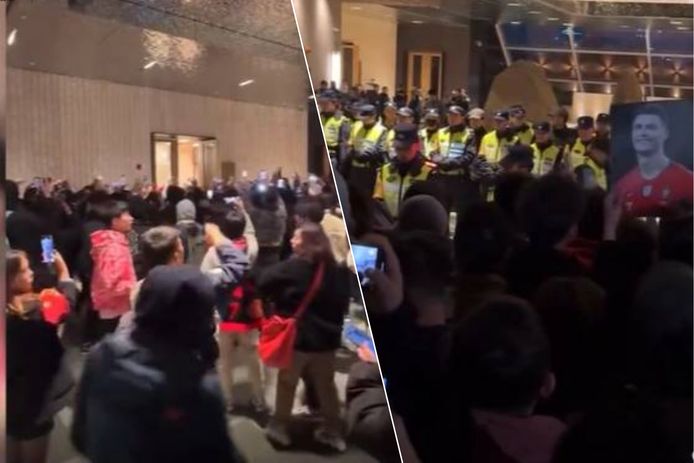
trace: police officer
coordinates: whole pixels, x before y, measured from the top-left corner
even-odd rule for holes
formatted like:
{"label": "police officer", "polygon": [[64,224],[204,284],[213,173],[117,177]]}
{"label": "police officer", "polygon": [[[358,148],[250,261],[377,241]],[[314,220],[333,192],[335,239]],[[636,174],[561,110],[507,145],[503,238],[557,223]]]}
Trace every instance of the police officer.
{"label": "police officer", "polygon": [[578,137],[571,147],[568,158],[569,165],[574,172],[581,166],[585,165],[589,167],[593,170],[596,184],[602,188],[607,190],[607,178],[605,168],[607,164],[607,159],[606,154],[598,150],[593,150],[592,146],[595,142],[596,138],[594,124],[594,119],[590,116],[583,116],[578,118],[577,122],[578,132]]}
{"label": "police officer", "polygon": [[393,129],[397,123],[397,108],[393,102],[387,102],[384,107],[382,116],[381,121],[382,125],[389,130]]}
{"label": "police officer", "polygon": [[379,169],[373,193],[373,197],[384,202],[387,209],[393,218],[397,218],[403,198],[412,184],[427,180],[436,166],[432,163],[428,162],[419,150],[417,127],[413,124],[400,124],[395,127],[395,138],[393,144],[397,156]]}
{"label": "police officer", "polygon": [[363,105],[360,111],[360,120],[352,130],[349,143],[350,153],[345,172],[345,176],[353,186],[366,195],[370,195],[373,190],[378,168],[384,163],[387,157],[387,130],[377,119],[376,108],[372,105]]}
{"label": "police officer", "polygon": [[[396,126],[400,124],[414,124],[415,115],[414,111],[408,107],[402,107],[397,110],[396,117]],[[393,143],[395,136],[395,132],[394,127],[388,131],[387,140],[387,146],[389,158],[392,159],[396,156]]]}
{"label": "police officer", "polygon": [[461,106],[453,105],[448,108],[447,115],[448,126],[439,130],[438,135],[439,150],[432,153],[431,159],[437,164],[438,168],[435,176],[436,182],[440,184],[444,206],[448,212],[454,211],[458,208],[463,192],[466,169],[474,156],[473,152],[467,151],[466,146],[470,134],[465,123],[465,111]]}
{"label": "police officer", "polygon": [[467,142],[467,149],[475,153],[479,152],[482,139],[487,133],[484,123],[485,111],[480,108],[474,108],[467,113],[468,128],[469,136]]}
{"label": "police officer", "polygon": [[596,137],[605,140],[610,141],[611,133],[611,129],[610,118],[609,114],[605,113],[599,113],[596,119]]}
{"label": "police officer", "polygon": [[567,125],[569,117],[568,111],[563,107],[558,107],[549,113],[550,120],[552,128],[552,136],[555,144],[560,148],[567,145],[570,146],[574,143],[578,135],[575,129],[569,128]]}
{"label": "police officer", "polygon": [[494,120],[496,129],[486,134],[483,138],[480,146],[479,155],[485,157],[487,161],[493,164],[498,164],[501,159],[506,155],[508,148],[518,142],[513,130],[510,125],[510,116],[508,111],[503,110],[495,113]]}
{"label": "police officer", "polygon": [[533,153],[534,166],[532,173],[539,176],[549,174],[559,167],[557,163],[562,162],[559,158],[559,154],[561,150],[553,141],[551,133],[551,126],[549,122],[541,122],[534,125],[534,131],[535,141],[531,146]]}
{"label": "police officer", "polygon": [[439,137],[438,139],[440,117],[437,111],[432,109],[425,114],[424,121],[425,126],[420,130],[419,134],[422,152],[426,158],[430,159],[433,153],[439,151]]}
{"label": "police officer", "polygon": [[319,95],[318,100],[321,113],[321,120],[331,162],[335,168],[345,159],[350,130],[350,123],[348,118],[343,115],[339,109],[339,97],[337,93],[331,90],[327,90]]}
{"label": "police officer", "polygon": [[512,106],[510,109],[510,123],[515,135],[518,139],[518,143],[530,146],[534,137],[534,133],[530,124],[526,122],[526,110],[522,105],[518,104]]}

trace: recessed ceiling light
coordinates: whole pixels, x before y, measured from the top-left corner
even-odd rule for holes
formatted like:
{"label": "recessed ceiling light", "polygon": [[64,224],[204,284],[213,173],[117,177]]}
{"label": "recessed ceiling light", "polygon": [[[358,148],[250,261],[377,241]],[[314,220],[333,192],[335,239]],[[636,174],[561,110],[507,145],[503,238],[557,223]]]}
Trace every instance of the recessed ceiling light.
{"label": "recessed ceiling light", "polygon": [[630,28],[630,26],[625,24],[621,25],[620,24],[620,28],[626,29]]}
{"label": "recessed ceiling light", "polygon": [[145,64],[143,67],[144,70],[147,70],[153,67],[157,64],[157,63],[156,59]]}
{"label": "recessed ceiling light", "polygon": [[571,23],[565,22],[567,23],[563,23],[562,25],[567,27],[571,27],[574,25]]}
{"label": "recessed ceiling light", "polygon": [[547,20],[550,21],[557,21],[560,19],[556,17],[548,17]]}
{"label": "recessed ceiling light", "polygon": [[353,10],[362,10],[362,7],[360,6],[351,6],[350,8]]}
{"label": "recessed ceiling light", "polygon": [[512,7],[517,7],[521,6],[521,4],[519,3],[512,2],[514,3],[508,3],[507,6]]}
{"label": "recessed ceiling light", "polygon": [[679,26],[678,25],[677,30],[684,31],[689,30],[689,28],[685,26]]}
{"label": "recessed ceiling light", "polygon": [[414,24],[422,24],[425,22],[421,20],[412,20],[411,23]]}
{"label": "recessed ceiling light", "polygon": [[10,33],[7,38],[7,44],[8,46],[12,46],[16,41],[17,33],[18,32],[17,29],[13,29]]}
{"label": "recessed ceiling light", "polygon": [[682,21],[678,20],[672,20],[671,19],[670,24],[675,25],[682,25],[683,23]]}
{"label": "recessed ceiling light", "polygon": [[510,24],[515,25],[521,25],[522,23],[522,21],[511,21]]}
{"label": "recessed ceiling light", "polygon": [[244,81],[243,81],[238,84],[239,87],[243,87],[251,84],[255,82],[254,81],[253,79],[249,79]]}
{"label": "recessed ceiling light", "polygon": [[536,10],[532,10],[528,12],[528,14],[532,14],[535,15],[540,14],[543,12]]}

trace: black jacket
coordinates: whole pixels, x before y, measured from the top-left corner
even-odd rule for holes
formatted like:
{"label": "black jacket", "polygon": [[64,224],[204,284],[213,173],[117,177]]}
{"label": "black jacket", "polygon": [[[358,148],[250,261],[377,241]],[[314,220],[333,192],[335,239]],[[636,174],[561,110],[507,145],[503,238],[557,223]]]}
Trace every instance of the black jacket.
{"label": "black jacket", "polygon": [[[295,349],[306,352],[322,352],[334,350],[340,347],[344,316],[348,309],[350,296],[350,280],[353,276],[347,268],[335,265],[330,265],[325,268],[323,281],[315,297],[297,323],[297,334]],[[317,265],[296,257],[292,257],[265,270],[258,280],[257,288],[262,297],[274,304],[275,312],[283,316],[293,315],[310,286]]]}
{"label": "black jacket", "polygon": [[220,385],[207,349],[213,338],[213,318],[214,292],[212,282],[198,270],[187,266],[163,266],[153,269],[143,283],[136,308],[135,328],[131,331],[120,332],[97,345],[89,354],[78,391],[72,434],[73,444],[93,463],[206,462],[215,463],[239,461],[229,436]]}

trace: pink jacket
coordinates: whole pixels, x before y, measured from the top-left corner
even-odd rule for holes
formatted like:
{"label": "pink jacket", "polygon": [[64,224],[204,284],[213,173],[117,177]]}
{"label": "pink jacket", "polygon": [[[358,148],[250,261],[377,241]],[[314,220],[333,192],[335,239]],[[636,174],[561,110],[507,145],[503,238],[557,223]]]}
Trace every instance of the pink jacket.
{"label": "pink jacket", "polygon": [[130,293],[136,282],[136,277],[132,257],[126,236],[122,233],[111,230],[100,230],[91,234],[91,255],[93,262],[93,267],[91,287],[91,295],[94,309],[101,313],[102,318],[114,318],[123,314],[130,310]]}

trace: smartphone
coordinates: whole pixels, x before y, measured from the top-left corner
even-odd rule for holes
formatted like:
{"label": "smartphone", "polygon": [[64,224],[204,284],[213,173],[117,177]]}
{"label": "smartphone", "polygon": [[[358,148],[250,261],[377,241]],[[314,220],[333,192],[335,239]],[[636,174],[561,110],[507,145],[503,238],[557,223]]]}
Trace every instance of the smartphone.
{"label": "smartphone", "polygon": [[54,244],[53,237],[49,235],[44,235],[41,240],[42,256],[42,261],[45,263],[54,263]]}
{"label": "smartphone", "polygon": [[360,283],[363,287],[367,287],[370,283],[369,279],[366,274],[367,270],[371,269],[382,270],[384,266],[384,254],[382,249],[376,246],[365,244],[353,244],[352,249],[358,274]]}
{"label": "smartphone", "polygon": [[211,200],[213,198],[214,194],[213,190],[207,190],[206,194],[208,199]]}

